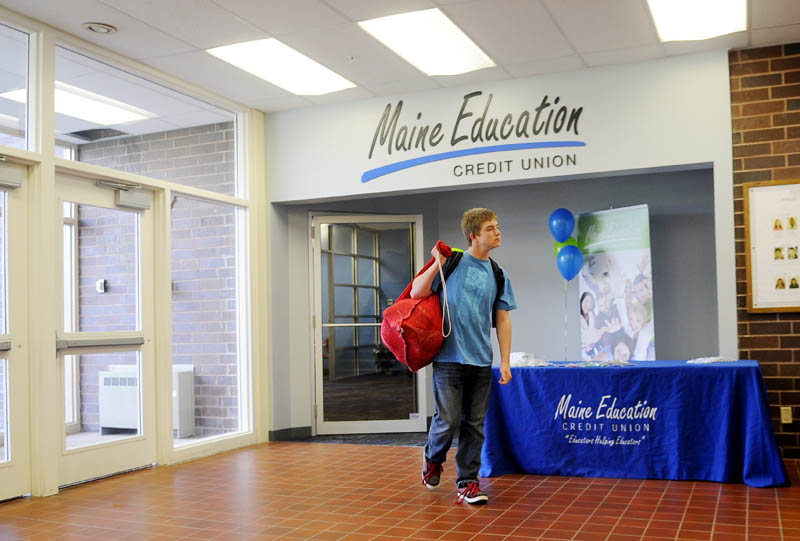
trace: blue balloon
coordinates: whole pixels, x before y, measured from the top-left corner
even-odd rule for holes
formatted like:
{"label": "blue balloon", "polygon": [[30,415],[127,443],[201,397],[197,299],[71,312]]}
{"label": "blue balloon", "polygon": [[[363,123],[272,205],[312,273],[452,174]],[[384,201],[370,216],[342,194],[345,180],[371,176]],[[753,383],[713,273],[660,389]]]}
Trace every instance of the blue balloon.
{"label": "blue balloon", "polygon": [[571,235],[574,229],[575,223],[574,215],[568,210],[564,208],[559,208],[550,215],[549,222],[550,231],[557,242],[565,242]]}
{"label": "blue balloon", "polygon": [[567,281],[572,280],[580,271],[583,265],[584,258],[580,249],[574,245],[566,245],[561,248],[556,258],[558,270]]}

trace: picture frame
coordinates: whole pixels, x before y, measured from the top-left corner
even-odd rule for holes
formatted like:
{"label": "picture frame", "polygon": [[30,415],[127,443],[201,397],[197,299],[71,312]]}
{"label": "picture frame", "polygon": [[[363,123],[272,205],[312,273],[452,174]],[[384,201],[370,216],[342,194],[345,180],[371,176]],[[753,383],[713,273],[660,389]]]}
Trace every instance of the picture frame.
{"label": "picture frame", "polygon": [[800,312],[800,179],[743,183],[747,300],[746,307],[748,312],[756,313],[765,312]]}

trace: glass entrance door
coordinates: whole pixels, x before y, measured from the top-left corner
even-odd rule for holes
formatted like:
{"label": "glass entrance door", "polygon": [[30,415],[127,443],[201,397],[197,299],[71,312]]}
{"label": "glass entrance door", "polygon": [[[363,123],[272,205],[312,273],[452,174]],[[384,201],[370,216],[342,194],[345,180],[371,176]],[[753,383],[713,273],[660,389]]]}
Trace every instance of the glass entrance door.
{"label": "glass entrance door", "polygon": [[58,176],[57,180],[58,210],[62,217],[59,234],[62,248],[62,296],[58,301],[63,321],[57,342],[59,370],[62,377],[64,434],[59,471],[59,486],[66,485],[156,463],[155,378],[153,331],[153,225],[150,192],[103,185],[77,178]]}
{"label": "glass entrance door", "polygon": [[0,187],[0,501],[30,493],[31,482],[30,473],[29,396],[28,357],[26,343],[28,333],[27,328],[26,296],[27,292],[26,251],[27,228],[25,215],[26,199],[24,186],[27,172],[25,167],[8,163],[0,163],[0,181],[12,177],[20,178],[22,186],[15,188]]}
{"label": "glass entrance door", "polygon": [[421,218],[417,216],[319,216],[313,218],[316,385],[316,433],[321,434],[399,432],[425,431],[426,427],[426,369],[414,374],[396,360],[380,341],[381,312],[396,299],[421,265]]}

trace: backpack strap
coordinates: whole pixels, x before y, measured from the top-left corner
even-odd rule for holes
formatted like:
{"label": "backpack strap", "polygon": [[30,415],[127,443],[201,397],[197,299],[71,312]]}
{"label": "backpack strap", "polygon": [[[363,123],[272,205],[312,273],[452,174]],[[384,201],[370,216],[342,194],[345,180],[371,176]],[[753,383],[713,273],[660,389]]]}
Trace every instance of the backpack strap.
{"label": "backpack strap", "polygon": [[459,263],[464,254],[463,250],[456,248],[452,248],[452,254],[447,260],[444,267],[443,272],[445,281],[455,269]]}
{"label": "backpack strap", "polygon": [[[490,261],[495,279],[496,283],[496,289],[497,291],[494,303],[503,295],[505,282],[504,275],[503,271],[497,262],[490,258]],[[497,324],[496,317],[496,311],[493,307],[492,314],[492,327],[496,328]]]}
{"label": "backpack strap", "polygon": [[[445,280],[449,277],[458,265],[463,255],[463,250],[457,248],[453,248],[451,257],[448,258],[443,269],[443,275]],[[497,262],[490,258],[493,273],[495,278],[497,291],[494,303],[501,297],[504,292],[504,287],[505,283],[504,274],[502,269]],[[496,327],[496,312],[493,308],[492,313],[492,327]]]}

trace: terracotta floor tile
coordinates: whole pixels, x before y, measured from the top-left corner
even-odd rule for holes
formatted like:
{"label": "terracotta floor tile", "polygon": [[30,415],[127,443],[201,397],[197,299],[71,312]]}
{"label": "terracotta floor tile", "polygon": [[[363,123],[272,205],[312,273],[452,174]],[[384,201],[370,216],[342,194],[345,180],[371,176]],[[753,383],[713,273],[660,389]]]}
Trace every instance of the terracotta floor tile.
{"label": "terracotta floor tile", "polygon": [[[151,468],[77,486],[49,498],[22,499],[0,504],[0,539],[118,539],[122,540],[173,539],[213,539],[222,541],[253,539],[388,540],[417,539],[476,540],[526,539],[627,540],[701,539],[744,540],[746,524],[750,540],[779,539],[800,541],[800,461],[785,460],[794,484],[776,489],[756,489],[742,485],[648,480],[509,475],[480,481],[490,497],[489,506],[454,505],[454,467],[447,468],[441,489],[429,492],[419,485],[419,448],[283,442],[256,446],[170,467]],[[369,461],[369,472],[361,466]]]}

